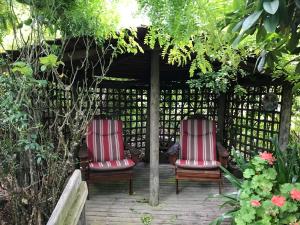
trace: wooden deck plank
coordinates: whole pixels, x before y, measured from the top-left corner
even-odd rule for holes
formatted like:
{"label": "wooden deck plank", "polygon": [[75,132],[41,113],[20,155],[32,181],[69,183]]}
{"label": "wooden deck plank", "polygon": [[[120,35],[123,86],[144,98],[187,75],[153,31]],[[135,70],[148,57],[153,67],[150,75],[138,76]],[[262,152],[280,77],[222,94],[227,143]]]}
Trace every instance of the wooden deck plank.
{"label": "wooden deck plank", "polygon": [[[143,225],[142,218],[152,217],[150,225],[191,225],[195,224],[205,225],[210,223],[217,216],[221,214],[224,210],[220,210],[218,206],[222,203],[219,199],[208,198],[208,195],[218,194],[218,184],[210,182],[193,182],[183,181],[179,183],[181,192],[177,196],[175,192],[175,179],[173,166],[167,165],[160,165],[160,203],[157,207],[152,207],[148,204],[149,194],[149,167],[140,164],[135,169],[133,188],[134,193],[132,196],[128,195],[128,184],[124,182],[102,183],[95,184],[90,186],[90,200],[87,201],[86,209],[87,225]],[[229,184],[225,182],[223,192],[233,191],[233,189]]]}

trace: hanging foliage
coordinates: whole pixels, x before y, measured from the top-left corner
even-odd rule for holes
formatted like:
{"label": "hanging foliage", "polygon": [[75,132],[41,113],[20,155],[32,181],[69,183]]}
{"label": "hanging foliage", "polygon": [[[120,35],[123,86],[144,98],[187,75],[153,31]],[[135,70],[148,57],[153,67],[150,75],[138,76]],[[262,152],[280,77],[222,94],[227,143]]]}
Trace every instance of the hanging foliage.
{"label": "hanging foliage", "polygon": [[212,64],[216,61],[221,63],[220,71],[231,69],[230,73],[234,74],[238,73],[237,69],[241,62],[252,56],[257,58],[256,70],[261,73],[272,73],[276,77],[284,75],[287,79],[295,84],[295,90],[300,86],[299,41],[300,36],[299,31],[299,9],[300,5],[298,0],[232,0],[228,1],[220,0],[209,1],[199,0],[182,0],[170,1],[148,0],[139,0],[142,9],[149,14],[152,24],[151,29],[146,38],[145,42],[154,47],[156,41],[163,49],[163,56],[168,58],[169,63],[174,64],[181,65],[191,61],[191,67],[190,72],[192,76],[197,70],[206,75],[210,76],[213,71],[214,66]]}

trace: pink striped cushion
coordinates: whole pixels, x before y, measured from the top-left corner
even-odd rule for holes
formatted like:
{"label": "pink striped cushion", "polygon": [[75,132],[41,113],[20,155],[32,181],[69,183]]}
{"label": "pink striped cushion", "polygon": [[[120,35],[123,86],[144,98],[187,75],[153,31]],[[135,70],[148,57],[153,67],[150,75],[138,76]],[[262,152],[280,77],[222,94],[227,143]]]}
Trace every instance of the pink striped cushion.
{"label": "pink striped cushion", "polygon": [[216,161],[205,161],[187,160],[180,160],[180,159],[175,162],[176,166],[184,168],[195,168],[202,169],[200,168],[211,169],[218,168],[221,164],[220,162]]}
{"label": "pink striped cushion", "polygon": [[101,162],[93,162],[89,163],[89,166],[90,170],[104,171],[107,170],[119,170],[128,169],[134,166],[136,164],[130,159],[125,159],[121,160],[117,160]]}
{"label": "pink striped cushion", "polygon": [[217,161],[216,152],[216,125],[214,121],[197,119],[191,119],[189,120],[185,120],[181,121],[180,128],[180,133],[181,155],[181,159],[185,160],[208,161]]}
{"label": "pink striped cushion", "polygon": [[92,162],[99,162],[117,160],[124,160],[124,145],[122,135],[122,122],[119,120],[92,120],[89,125],[87,131],[87,143],[89,158]]}

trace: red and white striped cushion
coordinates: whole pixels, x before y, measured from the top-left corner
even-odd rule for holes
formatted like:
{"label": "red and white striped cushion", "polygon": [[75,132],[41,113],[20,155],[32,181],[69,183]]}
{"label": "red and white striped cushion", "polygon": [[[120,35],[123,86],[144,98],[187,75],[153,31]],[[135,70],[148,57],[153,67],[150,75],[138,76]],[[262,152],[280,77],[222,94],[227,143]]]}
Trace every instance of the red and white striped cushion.
{"label": "red and white striped cushion", "polygon": [[184,168],[195,168],[202,169],[200,168],[211,169],[218,168],[221,164],[220,162],[216,161],[206,161],[188,160],[182,160],[180,159],[175,162],[176,166]]}
{"label": "red and white striped cushion", "polygon": [[197,119],[191,119],[189,120],[185,120],[181,121],[180,128],[180,133],[181,155],[181,159],[185,160],[208,161],[217,161],[216,150],[216,125],[214,121]]}
{"label": "red and white striped cushion", "polygon": [[132,168],[135,164],[131,159],[125,159],[121,160],[117,160],[101,162],[90,162],[89,165],[90,170],[102,171],[109,170],[120,170]]}
{"label": "red and white striped cushion", "polygon": [[87,131],[87,143],[89,158],[92,162],[99,162],[117,160],[124,160],[124,145],[122,135],[122,122],[119,120],[104,120],[92,120],[89,125]]}

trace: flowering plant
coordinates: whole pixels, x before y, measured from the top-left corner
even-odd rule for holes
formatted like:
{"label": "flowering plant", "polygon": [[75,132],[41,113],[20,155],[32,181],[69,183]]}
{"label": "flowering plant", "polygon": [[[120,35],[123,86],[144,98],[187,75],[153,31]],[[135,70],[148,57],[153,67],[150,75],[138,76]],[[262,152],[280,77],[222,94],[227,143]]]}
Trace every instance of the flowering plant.
{"label": "flowering plant", "polygon": [[239,225],[253,224],[268,225],[277,224],[300,225],[300,183],[285,183],[281,182],[278,169],[278,163],[276,157],[274,157],[272,153],[267,152],[263,152],[253,158],[248,164],[248,168],[244,170],[243,175],[244,179],[241,185],[239,199],[240,209],[235,212],[234,219],[235,223]]}

